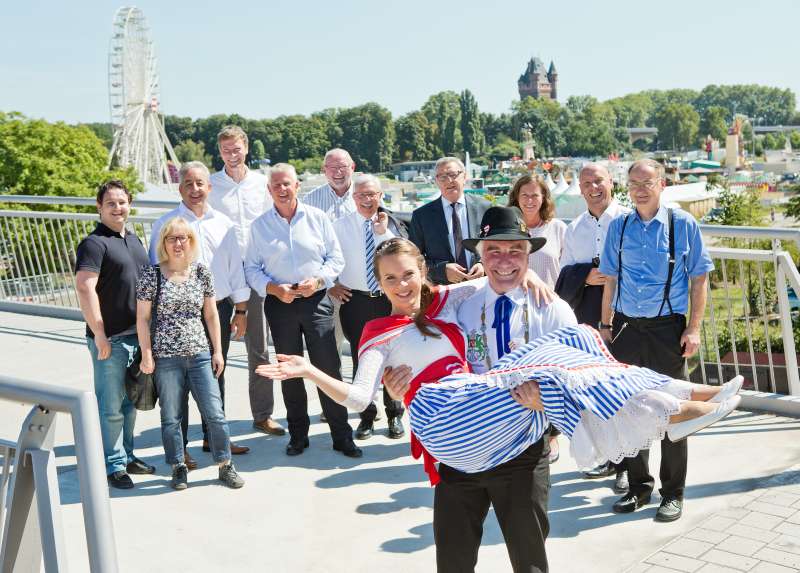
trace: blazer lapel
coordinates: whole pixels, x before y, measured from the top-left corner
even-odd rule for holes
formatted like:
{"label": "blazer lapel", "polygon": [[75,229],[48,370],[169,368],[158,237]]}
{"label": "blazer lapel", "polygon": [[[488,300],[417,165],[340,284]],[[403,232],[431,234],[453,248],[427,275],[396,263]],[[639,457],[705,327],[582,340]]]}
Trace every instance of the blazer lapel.
{"label": "blazer lapel", "polygon": [[443,245],[442,252],[448,252],[448,259],[452,262],[455,260],[450,247],[450,239],[447,224],[445,217],[445,212],[441,198],[434,200],[431,214],[433,219],[434,219],[432,227],[437,229],[439,244]]}

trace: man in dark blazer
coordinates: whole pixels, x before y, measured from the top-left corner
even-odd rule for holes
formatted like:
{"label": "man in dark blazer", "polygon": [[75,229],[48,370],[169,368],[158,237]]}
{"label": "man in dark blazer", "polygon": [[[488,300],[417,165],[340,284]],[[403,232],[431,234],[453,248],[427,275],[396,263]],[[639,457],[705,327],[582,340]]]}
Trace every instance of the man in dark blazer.
{"label": "man in dark blazer", "polygon": [[464,164],[456,157],[443,157],[437,161],[435,171],[436,182],[441,192],[441,197],[417,209],[412,213],[410,234],[410,238],[417,246],[425,258],[428,267],[429,277],[435,284],[450,284],[483,276],[484,271],[478,255],[465,249],[462,243],[464,239],[479,235],[479,224],[485,211],[492,205],[483,198],[464,194],[466,176]]}

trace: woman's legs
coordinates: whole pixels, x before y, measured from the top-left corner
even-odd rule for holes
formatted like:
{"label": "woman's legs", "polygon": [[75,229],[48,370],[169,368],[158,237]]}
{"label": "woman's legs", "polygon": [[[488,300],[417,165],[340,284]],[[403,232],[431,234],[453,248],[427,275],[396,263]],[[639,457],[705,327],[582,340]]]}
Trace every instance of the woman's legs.
{"label": "woman's legs", "polygon": [[680,411],[676,414],[670,416],[669,423],[676,423],[697,418],[714,411],[720,404],[711,403],[704,401],[692,401],[686,401],[681,403]]}
{"label": "woman's legs", "polygon": [[222,401],[219,386],[213,375],[210,356],[209,352],[204,352],[187,359],[188,365],[187,371],[189,384],[194,398],[207,425],[210,444],[214,460],[221,465],[227,464],[231,458],[229,430],[222,407]]}
{"label": "woman's legs", "polygon": [[156,358],[155,381],[158,389],[161,423],[162,441],[164,446],[166,463],[172,465],[184,463],[184,456],[183,437],[181,427],[181,405],[188,391],[188,385],[186,379],[186,363],[183,357]]}

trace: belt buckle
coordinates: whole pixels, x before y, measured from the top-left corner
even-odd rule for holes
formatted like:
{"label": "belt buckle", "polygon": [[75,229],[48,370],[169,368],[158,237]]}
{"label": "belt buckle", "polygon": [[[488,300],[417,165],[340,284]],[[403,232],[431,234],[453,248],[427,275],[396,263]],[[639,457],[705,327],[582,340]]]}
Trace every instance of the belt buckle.
{"label": "belt buckle", "polygon": [[377,298],[381,296],[383,294],[381,290],[376,290],[378,291],[368,291],[369,293],[369,297],[372,298]]}

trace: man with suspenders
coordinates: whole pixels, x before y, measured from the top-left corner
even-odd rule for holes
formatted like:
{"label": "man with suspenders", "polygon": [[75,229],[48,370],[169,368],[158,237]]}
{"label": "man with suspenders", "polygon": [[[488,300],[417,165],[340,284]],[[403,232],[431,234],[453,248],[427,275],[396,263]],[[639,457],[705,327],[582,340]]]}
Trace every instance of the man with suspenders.
{"label": "man with suspenders", "polygon": [[[634,162],[628,172],[628,189],[636,211],[613,220],[608,231],[599,270],[608,277],[604,288],[601,323],[597,326],[613,355],[622,362],[645,367],[678,379],[685,379],[685,360],[696,352],[699,346],[699,330],[705,307],[708,275],[714,266],[704,246],[697,222],[691,215],[679,209],[669,209],[660,205],[660,197],[665,184],[663,165],[645,158]],[[675,443],[665,437],[661,443],[661,504],[656,515],[656,521],[675,521],[681,517],[686,476],[688,451],[686,439]],[[635,457],[625,459],[629,475],[629,492],[614,504],[613,511],[627,514],[649,503],[655,482],[649,471],[649,451],[643,450]],[[691,306],[688,324],[686,316]]]}

